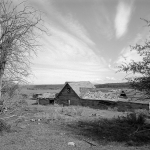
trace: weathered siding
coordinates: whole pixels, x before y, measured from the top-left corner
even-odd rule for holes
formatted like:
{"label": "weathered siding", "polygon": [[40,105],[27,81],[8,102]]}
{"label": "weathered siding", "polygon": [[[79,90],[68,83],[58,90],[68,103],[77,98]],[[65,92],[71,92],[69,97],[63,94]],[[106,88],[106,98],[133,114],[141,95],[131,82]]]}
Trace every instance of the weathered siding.
{"label": "weathered siding", "polygon": [[144,109],[149,110],[149,104],[147,103],[148,104],[144,103],[146,104],[142,103],[138,103],[128,102],[124,102],[118,101],[117,104],[118,111],[120,109],[121,110],[122,109],[126,111],[127,110],[131,110],[140,109]]}
{"label": "weathered siding", "polygon": [[[65,105],[69,105],[69,101],[70,101],[70,105],[80,105],[80,98],[78,96],[69,85],[64,86],[66,87],[61,91],[62,92],[58,94],[60,95],[57,97],[56,103]],[[68,90],[68,89],[70,89],[69,93]]]}
{"label": "weathered siding", "polygon": [[115,107],[116,103],[112,101],[100,100],[85,99],[81,99],[81,105],[83,106],[87,106],[92,108],[101,109],[105,109],[109,107]]}
{"label": "weathered siding", "polygon": [[39,104],[41,105],[45,105],[54,104],[54,99],[39,99]]}
{"label": "weathered siding", "polygon": [[[64,96],[59,96],[59,98],[57,98],[56,103],[65,105],[82,105],[80,103],[80,99],[76,97]],[[69,103],[70,100],[70,104]]]}
{"label": "weathered siding", "polygon": [[111,108],[115,108],[115,106],[118,110],[123,111],[125,111],[139,109],[144,109],[149,110],[149,104],[147,103],[148,104],[141,103],[125,102],[120,101],[114,102],[116,101],[99,100],[85,99],[81,99],[81,105],[83,106],[87,106],[93,108],[100,109],[104,108],[103,109],[110,107]]}

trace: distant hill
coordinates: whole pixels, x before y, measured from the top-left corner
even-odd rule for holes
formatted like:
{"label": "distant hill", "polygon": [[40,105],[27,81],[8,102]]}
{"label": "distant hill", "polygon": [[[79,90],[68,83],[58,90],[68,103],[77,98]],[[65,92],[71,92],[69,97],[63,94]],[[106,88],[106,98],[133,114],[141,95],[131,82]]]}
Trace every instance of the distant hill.
{"label": "distant hill", "polygon": [[[28,85],[22,86],[25,88],[29,90],[49,90],[47,89],[53,90],[62,89],[64,85],[65,84],[42,84],[44,85],[40,84],[42,85]],[[131,88],[130,84],[126,82],[122,83],[111,83],[99,84],[95,84],[95,87],[98,88]]]}
{"label": "distant hill", "polygon": [[34,88],[39,89],[59,89],[63,87],[65,85],[63,84],[52,84],[48,85],[34,85]]}
{"label": "distant hill", "polygon": [[130,84],[127,82],[123,82],[125,83],[111,83],[99,84],[95,84],[96,88],[131,88]]}
{"label": "distant hill", "polygon": [[44,84],[46,85],[42,84],[44,85],[40,84],[42,85],[25,85],[24,87],[30,90],[39,90],[37,89],[46,90],[50,89],[53,90],[60,89],[65,85],[63,84],[46,84],[48,85]]}

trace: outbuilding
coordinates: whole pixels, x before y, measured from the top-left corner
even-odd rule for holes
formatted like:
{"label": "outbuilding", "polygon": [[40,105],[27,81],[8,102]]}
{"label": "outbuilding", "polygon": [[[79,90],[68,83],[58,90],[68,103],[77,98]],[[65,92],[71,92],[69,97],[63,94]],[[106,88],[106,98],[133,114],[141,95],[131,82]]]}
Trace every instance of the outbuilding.
{"label": "outbuilding", "polygon": [[38,96],[38,104],[43,105],[55,104],[54,103],[55,97],[55,93],[43,93],[43,94]]}

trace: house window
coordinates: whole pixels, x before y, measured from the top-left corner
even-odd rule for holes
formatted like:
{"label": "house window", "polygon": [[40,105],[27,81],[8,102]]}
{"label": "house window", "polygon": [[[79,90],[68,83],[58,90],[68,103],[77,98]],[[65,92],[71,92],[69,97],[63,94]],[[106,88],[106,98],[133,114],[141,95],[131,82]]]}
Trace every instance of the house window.
{"label": "house window", "polygon": [[70,88],[67,88],[67,93],[70,93]]}

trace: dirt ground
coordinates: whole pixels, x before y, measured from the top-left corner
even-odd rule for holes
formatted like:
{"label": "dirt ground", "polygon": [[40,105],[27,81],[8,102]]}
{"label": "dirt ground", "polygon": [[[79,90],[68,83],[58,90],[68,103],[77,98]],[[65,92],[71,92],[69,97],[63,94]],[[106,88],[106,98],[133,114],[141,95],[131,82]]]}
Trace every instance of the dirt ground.
{"label": "dirt ground", "polygon": [[86,119],[91,120],[98,118],[109,118],[116,117],[121,115],[125,115],[125,113],[105,110],[96,110],[89,108],[83,108],[71,107],[69,108],[65,107],[63,108],[59,106],[39,106],[35,105],[33,106],[29,106],[19,107],[14,110],[10,110],[3,115],[0,116],[2,118],[12,126],[10,132],[1,134],[0,137],[0,150],[136,150],[149,150],[150,146],[148,145],[138,147],[132,146],[126,146],[124,143],[112,142],[105,144],[101,144],[95,141],[90,138],[82,136],[80,133],[74,132],[77,129],[69,128],[68,124]]}

